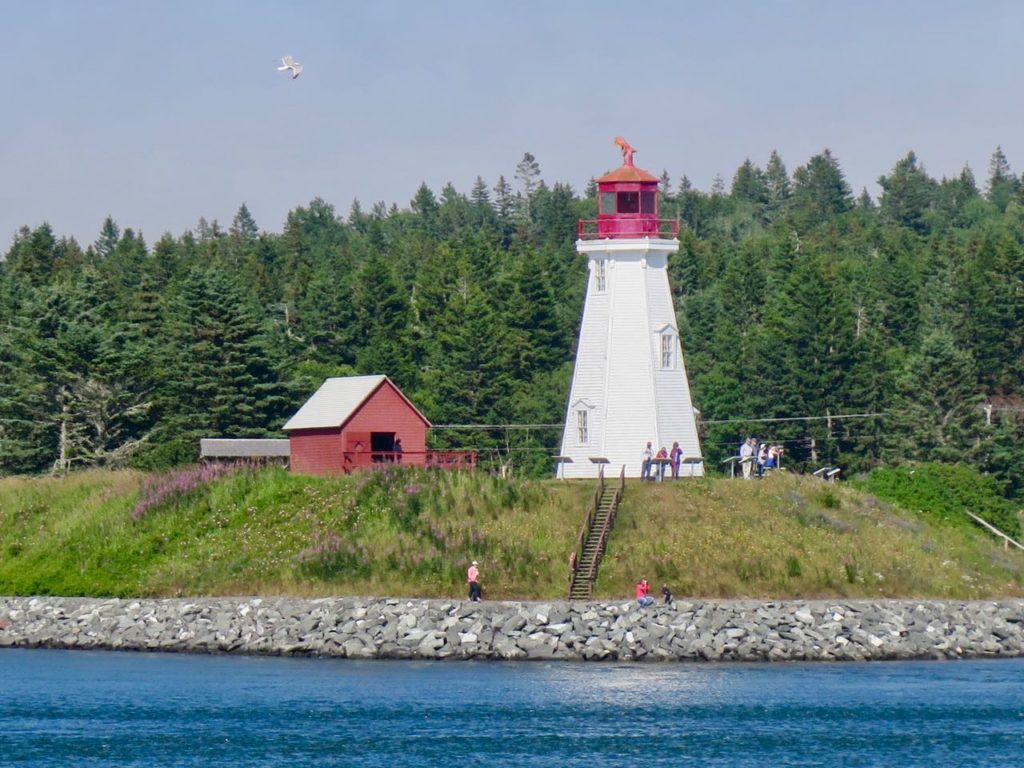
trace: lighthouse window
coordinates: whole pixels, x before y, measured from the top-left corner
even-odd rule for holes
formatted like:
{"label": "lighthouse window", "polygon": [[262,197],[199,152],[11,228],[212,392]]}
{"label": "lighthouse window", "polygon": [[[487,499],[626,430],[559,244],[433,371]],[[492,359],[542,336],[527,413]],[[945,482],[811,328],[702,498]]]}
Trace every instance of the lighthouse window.
{"label": "lighthouse window", "polygon": [[666,333],[661,336],[661,367],[664,369],[670,369],[674,367],[674,337],[671,333]]}
{"label": "lighthouse window", "polygon": [[656,193],[652,191],[646,191],[641,193],[641,213],[648,214],[652,214],[656,213]]}
{"label": "lighthouse window", "polygon": [[586,409],[581,409],[576,411],[577,421],[577,430],[578,444],[583,445],[588,443],[588,413]]}
{"label": "lighthouse window", "polygon": [[638,213],[640,210],[640,192],[618,192],[617,209],[617,213]]}
{"label": "lighthouse window", "polygon": [[602,192],[600,195],[600,213],[605,214],[613,214],[616,212],[615,203],[616,196],[614,192]]}
{"label": "lighthouse window", "polygon": [[606,260],[596,260],[594,263],[595,289],[599,292],[604,292],[606,289]]}

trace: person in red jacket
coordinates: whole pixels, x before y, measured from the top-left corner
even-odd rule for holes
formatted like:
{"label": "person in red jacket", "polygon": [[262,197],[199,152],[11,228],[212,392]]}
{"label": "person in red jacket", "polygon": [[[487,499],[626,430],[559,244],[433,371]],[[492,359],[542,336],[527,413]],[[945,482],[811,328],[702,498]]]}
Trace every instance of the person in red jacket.
{"label": "person in red jacket", "polygon": [[648,594],[650,589],[648,581],[644,578],[636,584],[636,598],[640,607],[647,607],[654,603],[654,598]]}

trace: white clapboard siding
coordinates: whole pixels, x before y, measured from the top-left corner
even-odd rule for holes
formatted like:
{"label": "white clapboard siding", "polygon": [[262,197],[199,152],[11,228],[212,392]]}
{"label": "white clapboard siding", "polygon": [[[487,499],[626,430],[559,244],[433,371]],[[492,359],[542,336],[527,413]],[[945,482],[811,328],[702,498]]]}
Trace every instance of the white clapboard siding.
{"label": "white clapboard siding", "polygon": [[[627,477],[640,477],[642,449],[650,440],[654,451],[678,441],[685,456],[701,456],[698,436],[667,275],[667,256],[678,249],[678,240],[644,239],[578,241],[577,250],[589,256],[590,270],[573,378],[567,409],[561,455],[572,460],[561,465],[559,475],[566,478],[596,477],[599,466],[591,461],[592,456],[607,458],[606,476],[617,476],[624,466]],[[661,333],[672,334],[675,356],[670,368],[662,368]],[[587,409],[588,442],[580,444],[577,410]],[[605,260],[605,290],[598,290],[595,261]],[[693,473],[703,473],[700,464]]]}

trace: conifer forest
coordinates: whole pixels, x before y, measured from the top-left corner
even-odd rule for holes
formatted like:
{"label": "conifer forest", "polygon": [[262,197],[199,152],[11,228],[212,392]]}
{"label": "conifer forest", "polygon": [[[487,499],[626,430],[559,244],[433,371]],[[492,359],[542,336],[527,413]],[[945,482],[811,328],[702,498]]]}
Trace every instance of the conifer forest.
{"label": "conifer forest", "polygon": [[[79,243],[43,224],[22,227],[0,259],[0,474],[35,473],[98,465],[158,469],[197,460],[200,437],[284,437],[279,427],[328,376],[386,373],[433,423],[432,447],[478,450],[482,464],[540,477],[554,473],[586,283],[586,260],[574,251],[578,219],[596,217],[595,183],[580,191],[543,179],[539,160],[526,152],[511,179],[477,180],[469,190],[420,186],[406,207],[353,203],[345,213],[319,198],[291,210],[285,222],[256,222],[243,203],[228,226],[201,218],[195,229],[149,241],[129,223],[106,218],[92,243]],[[660,217],[680,219],[680,251],[669,258],[669,273],[706,464],[714,472],[748,434],[786,447],[786,465],[806,471],[828,463],[851,474],[911,460],[968,464],[994,477],[1007,498],[1024,495],[1024,182],[998,148],[983,180],[966,167],[954,178],[934,179],[912,152],[879,177],[878,199],[851,189],[836,157],[826,150],[790,171],[776,152],[760,164],[749,159],[705,192],[669,169],[662,173]]]}

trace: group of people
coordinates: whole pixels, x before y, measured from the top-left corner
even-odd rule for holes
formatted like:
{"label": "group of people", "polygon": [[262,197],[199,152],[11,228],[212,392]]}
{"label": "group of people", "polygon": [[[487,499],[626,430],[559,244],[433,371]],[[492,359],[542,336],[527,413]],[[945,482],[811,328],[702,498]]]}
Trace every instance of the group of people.
{"label": "group of people", "polygon": [[770,470],[780,468],[784,450],[781,445],[770,445],[766,442],[760,442],[752,436],[745,439],[739,448],[739,456],[744,479],[750,479],[755,476],[762,477],[766,470]]}
{"label": "group of people", "polygon": [[652,446],[652,442],[648,441],[642,452],[641,480],[663,481],[667,465],[671,470],[672,479],[678,479],[683,452],[678,442],[673,442],[671,450],[667,450],[663,445],[655,454]]}
{"label": "group of people", "polygon": [[[650,595],[650,585],[646,578],[642,578],[636,585],[636,599],[640,607],[647,607],[651,605],[655,602],[655,598]],[[671,605],[673,598],[672,594],[667,584],[663,584],[661,592],[665,605]]]}

